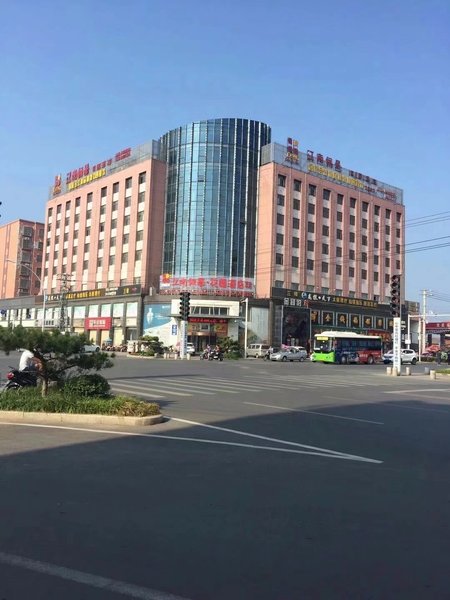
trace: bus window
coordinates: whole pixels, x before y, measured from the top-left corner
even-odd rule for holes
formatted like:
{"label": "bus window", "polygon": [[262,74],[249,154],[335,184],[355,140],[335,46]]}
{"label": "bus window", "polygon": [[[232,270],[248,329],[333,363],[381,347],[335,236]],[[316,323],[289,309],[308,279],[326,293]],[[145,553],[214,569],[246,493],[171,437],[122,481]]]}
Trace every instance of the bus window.
{"label": "bus window", "polygon": [[329,338],[319,339],[321,338],[316,338],[315,340],[315,344],[314,351],[319,352],[329,352],[330,350],[330,340]]}

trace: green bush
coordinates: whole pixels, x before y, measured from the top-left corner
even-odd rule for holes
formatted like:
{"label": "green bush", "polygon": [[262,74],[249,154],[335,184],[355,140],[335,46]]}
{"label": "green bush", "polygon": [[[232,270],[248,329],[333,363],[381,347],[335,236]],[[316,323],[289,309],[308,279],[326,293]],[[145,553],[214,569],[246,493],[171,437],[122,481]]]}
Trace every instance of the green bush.
{"label": "green bush", "polygon": [[84,374],[67,379],[63,388],[63,393],[65,396],[78,397],[105,397],[109,395],[110,391],[110,386],[108,382],[104,377],[97,373],[93,373],[89,374]]}
{"label": "green bush", "polygon": [[0,410],[10,410],[28,412],[37,412],[83,414],[96,414],[140,417],[160,414],[160,406],[155,403],[149,403],[132,398],[119,396],[107,398],[103,397],[77,398],[65,395],[60,391],[53,390],[44,398],[40,396],[40,391],[35,388],[8,391],[0,394]]}

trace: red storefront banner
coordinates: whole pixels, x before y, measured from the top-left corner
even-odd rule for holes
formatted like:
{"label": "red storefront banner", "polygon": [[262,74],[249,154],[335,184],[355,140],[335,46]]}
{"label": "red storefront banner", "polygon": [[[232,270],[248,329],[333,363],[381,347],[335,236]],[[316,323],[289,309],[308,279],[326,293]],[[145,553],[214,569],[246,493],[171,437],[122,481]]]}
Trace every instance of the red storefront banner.
{"label": "red storefront banner", "polygon": [[429,332],[433,331],[434,332],[442,332],[448,330],[450,330],[450,322],[434,322],[430,323],[426,323],[426,331]]}
{"label": "red storefront banner", "polygon": [[255,287],[253,279],[249,278],[227,277],[211,277],[207,276],[189,277],[177,277],[167,273],[160,276],[160,294],[176,294],[182,291],[188,291],[193,294],[198,295],[209,295],[239,297],[250,297],[254,295]]}
{"label": "red storefront banner", "polygon": [[209,317],[192,317],[190,315],[188,321],[191,323],[197,323],[216,324],[224,324],[228,323],[228,319]]}
{"label": "red storefront banner", "polygon": [[107,330],[111,329],[112,323],[112,317],[92,317],[85,319],[85,330]]}

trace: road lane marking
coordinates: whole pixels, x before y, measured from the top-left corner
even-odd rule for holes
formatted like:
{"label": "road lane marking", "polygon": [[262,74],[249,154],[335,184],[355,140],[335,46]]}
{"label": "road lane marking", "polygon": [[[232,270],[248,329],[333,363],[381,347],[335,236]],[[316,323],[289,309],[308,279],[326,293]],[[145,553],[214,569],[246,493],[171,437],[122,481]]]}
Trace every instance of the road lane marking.
{"label": "road lane marking", "polygon": [[0,563],[10,566],[16,567],[59,578],[96,588],[142,600],[188,600],[177,595],[147,588],[124,582],[65,567],[12,554],[0,552]]}
{"label": "road lane marking", "polygon": [[[295,443],[238,431],[206,425],[198,423],[198,425],[249,436],[291,445],[307,449],[305,450],[299,450],[291,448],[286,448],[263,446],[215,440],[168,435],[158,434],[149,434],[133,432],[107,430],[58,425],[49,425],[25,423],[5,422],[0,422],[0,426],[3,425],[38,428],[64,430],[103,434],[114,436],[166,439],[174,441],[183,441],[236,447],[296,454],[318,456],[326,458],[331,458],[376,464],[382,464],[384,461],[357,456]],[[181,419],[177,419],[170,417],[169,420],[173,420],[190,423],[191,422]]]}
{"label": "road lane marking", "polygon": [[193,421],[174,417],[168,417],[168,419],[184,423],[208,428],[235,434],[259,439],[263,440],[307,449],[332,455],[348,457],[357,460],[380,463],[383,461],[378,461],[374,459],[370,459],[347,453],[340,452],[323,448],[302,444],[295,442],[250,433],[223,427]]}
{"label": "road lane marking", "polygon": [[450,387],[446,387],[448,388],[429,388],[423,389],[405,390],[387,391],[383,391],[383,393],[390,394],[411,394],[412,392],[416,393],[427,392],[450,392]]}
{"label": "road lane marking", "polygon": [[[187,383],[173,382],[169,380],[165,381],[158,378],[158,384],[155,386],[153,383],[145,382],[146,385],[148,385],[150,390],[157,391],[165,392],[168,388],[164,387],[166,383],[178,390],[188,389],[192,391],[192,384],[190,387]],[[129,387],[130,389],[134,389],[133,385],[128,383],[128,380],[121,379],[123,380],[118,380],[117,379],[118,383],[112,382],[111,387],[118,385]],[[201,391],[196,389],[195,392],[196,394],[205,395],[210,395],[210,393],[206,391]],[[148,389],[144,387],[144,382],[142,382],[142,386],[138,386],[137,389]],[[208,389],[207,387],[202,385],[202,389]]]}
{"label": "road lane marking", "polygon": [[354,418],[337,415],[326,413],[300,409],[296,408],[292,408],[284,407],[273,405],[264,404],[249,402],[244,402],[244,404],[270,408],[289,411],[294,412],[298,412],[316,415],[335,418],[340,419],[363,422],[372,424],[381,425],[385,424],[382,422],[373,421],[359,418]]}
{"label": "road lane marking", "polygon": [[[141,390],[139,390],[139,396],[144,396],[155,399],[162,399],[165,397],[161,395],[154,394]],[[127,387],[119,385],[113,384],[111,384],[111,389],[116,390],[120,392],[122,392],[135,393]]]}
{"label": "road lane marking", "polygon": [[[112,387],[117,389],[121,389],[124,391],[132,392],[134,390],[141,395],[147,395],[153,397],[158,397],[160,398],[165,396],[157,396],[153,395],[149,392],[144,391],[141,386],[133,385],[125,385],[113,383]],[[165,395],[186,396],[192,396],[193,394],[186,392],[182,393],[164,389],[160,389],[152,385],[151,388],[154,391],[161,393]]]}

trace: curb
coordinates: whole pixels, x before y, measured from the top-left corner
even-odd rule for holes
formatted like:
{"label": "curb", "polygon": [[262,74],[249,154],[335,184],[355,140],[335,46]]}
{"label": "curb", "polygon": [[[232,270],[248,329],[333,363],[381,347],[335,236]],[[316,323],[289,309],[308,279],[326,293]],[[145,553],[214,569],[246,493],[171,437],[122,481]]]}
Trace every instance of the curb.
{"label": "curb", "polygon": [[32,423],[41,423],[52,424],[57,423],[76,424],[83,424],[137,426],[148,426],[160,423],[164,420],[163,414],[143,417],[122,416],[112,415],[86,414],[54,413],[34,412],[12,411],[0,411],[0,422],[5,421],[9,422],[14,421]]}

